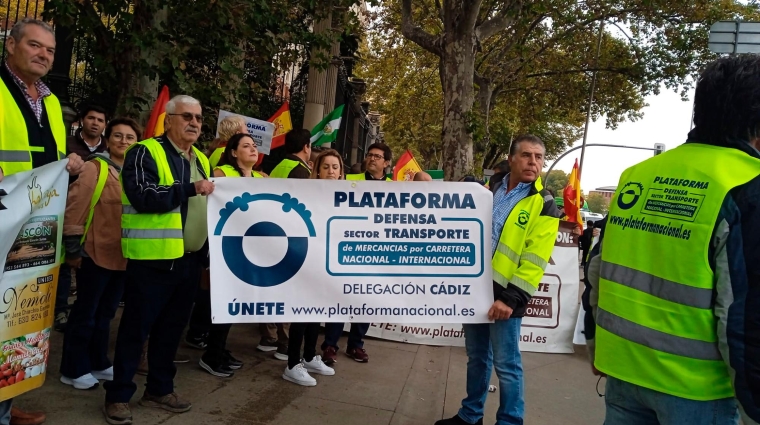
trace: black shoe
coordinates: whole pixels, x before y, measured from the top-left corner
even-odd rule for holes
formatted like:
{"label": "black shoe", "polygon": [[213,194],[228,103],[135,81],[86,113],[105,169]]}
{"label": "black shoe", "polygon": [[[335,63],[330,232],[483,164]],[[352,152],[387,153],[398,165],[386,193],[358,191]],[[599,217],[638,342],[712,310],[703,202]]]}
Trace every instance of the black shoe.
{"label": "black shoe", "polygon": [[192,335],[188,333],[185,338],[185,343],[189,346],[197,349],[204,350],[206,349],[208,345],[206,340],[208,335],[207,333],[201,334],[197,336]]}
{"label": "black shoe", "polygon": [[436,422],[435,421],[435,425],[483,425],[483,421],[482,418],[474,424],[470,424],[457,415],[448,419],[443,419]]}
{"label": "black shoe", "polygon": [[224,355],[223,364],[232,370],[237,370],[241,369],[244,364],[243,362],[233,356],[229,350],[226,350]]}
{"label": "black shoe", "polygon": [[214,376],[226,378],[234,376],[234,371],[225,364],[214,365],[205,362],[202,357],[199,362],[199,366]]}

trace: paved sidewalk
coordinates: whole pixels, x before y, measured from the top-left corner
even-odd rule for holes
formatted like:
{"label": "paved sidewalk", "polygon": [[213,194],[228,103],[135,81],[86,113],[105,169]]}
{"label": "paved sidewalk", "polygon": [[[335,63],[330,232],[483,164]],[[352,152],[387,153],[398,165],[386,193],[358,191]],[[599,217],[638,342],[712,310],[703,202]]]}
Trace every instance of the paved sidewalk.
{"label": "paved sidewalk", "polygon": [[[286,364],[254,349],[259,337],[255,325],[235,325],[230,336],[229,348],[246,364],[232,379],[215,378],[200,369],[196,364],[202,352],[182,345],[179,351],[192,356],[192,363],[178,365],[177,392],[195,404],[190,412],[177,415],[136,405],[142,393],[145,377],[137,376],[139,389],[132,402],[135,425],[193,425],[198,424],[285,425],[326,423],[340,425],[432,425],[436,420],[455,415],[465,391],[466,356],[463,348],[422,346],[371,339],[365,344],[371,361],[367,364],[359,364],[340,354],[335,377],[318,376],[318,387],[306,388],[284,381],[281,376]],[[526,384],[526,425],[602,424],[605,405],[594,389],[598,380],[590,373],[584,347],[577,347],[577,353],[569,355],[523,353]],[[17,405],[25,409],[46,411],[50,425],[70,425],[105,424],[100,411],[104,395],[102,388],[89,391],[76,390],[59,382],[59,368],[62,334],[54,332],[48,379],[43,387],[17,398]],[[499,393],[492,393],[488,398],[485,424],[494,424]],[[114,338],[118,319],[111,330]],[[497,384],[494,373],[492,383]]]}

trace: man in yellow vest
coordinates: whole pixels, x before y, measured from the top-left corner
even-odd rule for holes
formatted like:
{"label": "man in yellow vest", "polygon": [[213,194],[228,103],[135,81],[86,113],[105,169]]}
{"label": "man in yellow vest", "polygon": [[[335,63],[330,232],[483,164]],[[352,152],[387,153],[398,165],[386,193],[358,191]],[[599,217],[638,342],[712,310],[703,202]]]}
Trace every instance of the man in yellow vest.
{"label": "man in yellow vest", "polygon": [[200,280],[201,270],[208,261],[206,210],[206,196],[213,192],[215,186],[207,179],[210,175],[209,160],[194,145],[200,135],[202,123],[201,104],[193,97],[180,95],[173,98],[166,105],[165,135],[132,145],[127,152],[121,175],[122,189],[122,251],[128,260],[126,275],[128,289],[116,343],[112,381],[105,382],[106,400],[103,410],[107,422],[111,424],[129,424],[133,422],[128,402],[138,387],[133,381],[141,356],[143,344],[149,334],[147,385],[139,405],[180,413],[190,410],[192,405],[174,392],[173,380],[176,373],[174,359],[184,328],[187,324]]}
{"label": "man in yellow vest", "polygon": [[[14,25],[5,43],[7,55],[5,63],[0,66],[0,181],[6,176],[40,167],[64,158],[66,150],[66,131],[60,103],[41,80],[52,68],[55,46],[55,36],[50,26],[42,21],[26,18]],[[41,413],[27,413],[12,407],[12,399],[0,402],[0,424],[5,425],[9,423],[29,425],[39,424],[45,421],[45,415]],[[71,175],[81,174],[85,163],[77,154],[70,154],[67,169]]]}
{"label": "man in yellow vest", "polygon": [[492,261],[494,302],[488,314],[492,324],[463,324],[468,361],[467,368],[467,394],[457,415],[451,418],[438,421],[435,425],[483,425],[484,409],[492,368],[496,370],[499,382],[500,404],[496,414],[496,425],[523,425],[524,407],[524,387],[519,341],[521,324],[527,305],[540,283],[554,247],[559,225],[559,212],[552,196],[542,187],[539,176],[544,164],[545,147],[541,139],[532,135],[521,135],[512,142],[509,154],[510,174],[500,173],[493,176],[490,186],[494,196],[491,245],[493,254]]}
{"label": "man in yellow vest", "polygon": [[694,127],[685,144],[627,169],[622,175],[611,205],[601,244],[601,255],[590,262],[588,275],[599,275],[592,284],[598,288],[595,368],[607,376],[605,425],[653,424],[738,425],[740,409],[746,425],[760,421],[760,229],[760,121],[757,114],[760,109],[760,57],[751,55],[722,58],[708,65],[699,78],[695,92]]}
{"label": "man in yellow vest", "polygon": [[311,152],[310,131],[303,129],[289,131],[285,137],[285,147],[286,157],[270,172],[270,177],[275,178],[295,178],[308,179],[311,175],[311,170],[308,164],[311,156]]}
{"label": "man in yellow vest", "polygon": [[391,179],[386,177],[385,171],[389,167],[392,160],[392,152],[389,146],[383,143],[374,143],[368,147],[365,159],[366,171],[362,173],[352,174],[346,174],[346,180],[378,180],[391,181]]}

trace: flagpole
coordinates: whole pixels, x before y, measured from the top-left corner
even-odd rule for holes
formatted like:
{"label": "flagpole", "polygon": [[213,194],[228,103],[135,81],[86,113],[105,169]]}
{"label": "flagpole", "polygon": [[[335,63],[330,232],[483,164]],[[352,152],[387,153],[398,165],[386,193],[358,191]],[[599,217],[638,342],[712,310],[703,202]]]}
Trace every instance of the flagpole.
{"label": "flagpole", "polygon": [[[592,80],[588,102],[587,108],[587,112],[582,143],[581,155],[578,175],[579,181],[582,176],[587,139],[591,116],[591,111],[593,103],[597,78],[597,71],[594,71],[592,75]],[[600,21],[599,30],[595,65],[598,69],[598,65],[604,30],[604,21]]]}

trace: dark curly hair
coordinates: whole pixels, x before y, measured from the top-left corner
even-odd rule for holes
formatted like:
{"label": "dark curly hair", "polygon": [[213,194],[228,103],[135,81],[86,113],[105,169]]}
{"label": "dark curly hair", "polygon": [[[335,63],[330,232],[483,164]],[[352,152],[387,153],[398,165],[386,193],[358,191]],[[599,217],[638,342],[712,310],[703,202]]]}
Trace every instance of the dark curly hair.
{"label": "dark curly hair", "polygon": [[709,64],[700,75],[695,92],[694,107],[694,123],[695,127],[689,135],[690,140],[698,142],[724,146],[734,145],[738,142],[749,142],[760,137],[760,55],[738,55],[721,58]]}

